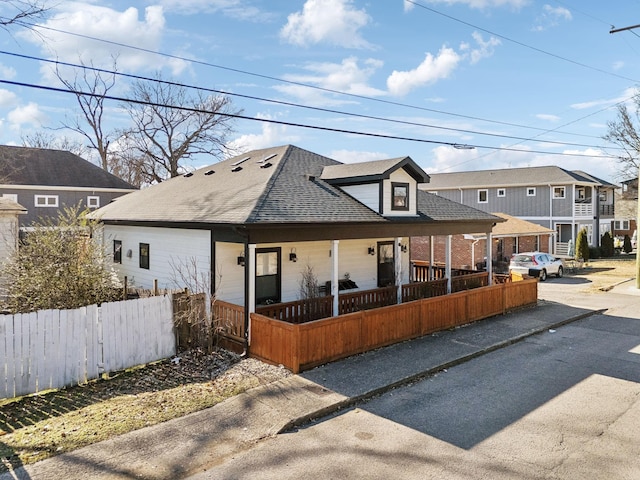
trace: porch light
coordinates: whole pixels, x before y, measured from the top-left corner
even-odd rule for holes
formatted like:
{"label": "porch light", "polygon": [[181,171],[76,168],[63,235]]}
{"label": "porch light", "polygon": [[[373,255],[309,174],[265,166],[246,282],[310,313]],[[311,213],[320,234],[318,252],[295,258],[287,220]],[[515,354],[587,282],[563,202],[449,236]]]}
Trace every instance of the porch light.
{"label": "porch light", "polygon": [[294,248],[292,248],[290,253],[289,256],[289,260],[293,262],[297,262],[297,258],[296,249]]}
{"label": "porch light", "polygon": [[241,254],[241,255],[237,257],[237,265],[241,266],[245,266],[245,259],[244,254]]}
{"label": "porch light", "polygon": [[369,246],[371,247],[368,247],[368,254],[373,256],[374,254],[375,256],[375,248],[373,246]]}

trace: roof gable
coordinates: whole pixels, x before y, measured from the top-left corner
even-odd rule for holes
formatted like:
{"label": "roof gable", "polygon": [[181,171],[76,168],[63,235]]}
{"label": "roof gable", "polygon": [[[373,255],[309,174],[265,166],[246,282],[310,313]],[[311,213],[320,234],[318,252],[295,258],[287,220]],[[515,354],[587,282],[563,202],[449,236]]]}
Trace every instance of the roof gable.
{"label": "roof gable", "polygon": [[136,190],[134,186],[84,159],[68,151],[34,148],[0,145],[0,183],[17,186],[80,187],[84,188]]}
{"label": "roof gable", "polygon": [[329,183],[336,185],[343,185],[361,183],[377,182],[389,178],[392,172],[403,168],[418,183],[425,183],[429,182],[429,177],[409,156],[391,159],[375,161],[341,164],[325,167],[323,170],[321,178]]}

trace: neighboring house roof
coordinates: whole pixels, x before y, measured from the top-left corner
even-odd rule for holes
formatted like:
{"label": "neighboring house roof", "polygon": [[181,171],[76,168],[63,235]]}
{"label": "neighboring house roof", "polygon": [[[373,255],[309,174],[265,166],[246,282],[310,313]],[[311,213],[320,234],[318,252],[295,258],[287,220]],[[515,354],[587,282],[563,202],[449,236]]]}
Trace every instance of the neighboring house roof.
{"label": "neighboring house roof", "polygon": [[409,157],[400,157],[398,158],[375,161],[361,162],[328,166],[323,169],[321,178],[329,183],[337,185],[378,181],[389,178],[391,173],[403,167],[418,183],[427,183],[430,177]]}
{"label": "neighboring house roof", "polygon": [[76,187],[103,189],[114,189],[135,190],[134,186],[84,159],[68,151],[34,148],[0,145],[0,184],[16,186]]}
{"label": "neighboring house roof", "polygon": [[[418,215],[414,217],[386,218],[335,186],[323,180],[323,170],[328,169],[330,179],[340,179],[334,167],[343,165],[334,160],[291,145],[253,151],[197,170],[191,174],[173,178],[167,181],[122,197],[96,211],[94,215],[104,221],[121,223],[150,222],[181,224],[194,224],[268,225],[340,223],[385,224],[396,222],[409,223],[431,221],[478,221],[490,224],[501,220],[489,214],[422,191],[418,196]],[[367,172],[384,172],[405,160],[381,161],[381,168],[376,170],[372,165],[365,165]],[[356,169],[345,168],[343,172],[351,178]]]}
{"label": "neighboring house roof", "polygon": [[[502,213],[492,213],[497,217],[504,219],[503,223],[497,223],[494,227],[491,232],[492,237],[503,237],[526,236],[549,235],[554,234],[553,230],[525,220]],[[467,236],[476,239],[481,239],[486,237],[485,232],[479,232]]]}
{"label": "neighboring house roof", "polygon": [[27,209],[18,203],[8,198],[0,197],[0,213],[12,213],[23,214],[27,213]]}
{"label": "neighboring house roof", "polygon": [[559,185],[570,183],[592,184],[596,186],[614,186],[614,185],[580,171],[569,171],[557,166],[542,166],[540,167],[532,167],[486,170],[470,171],[449,173],[431,174],[429,185],[420,186],[426,190],[436,191],[440,189],[477,188],[511,186],[523,186],[544,185],[548,184]]}

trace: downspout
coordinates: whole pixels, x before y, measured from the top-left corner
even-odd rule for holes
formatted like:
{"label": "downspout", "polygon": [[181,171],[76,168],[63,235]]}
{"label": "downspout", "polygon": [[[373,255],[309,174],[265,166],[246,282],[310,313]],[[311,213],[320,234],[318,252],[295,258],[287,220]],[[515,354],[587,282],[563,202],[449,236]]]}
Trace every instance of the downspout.
{"label": "downspout", "polygon": [[[552,188],[551,184],[548,184],[549,192],[549,229],[550,229],[555,231],[553,223],[553,197]],[[555,255],[556,249],[556,245],[554,242],[553,249],[551,249],[552,245],[549,245],[549,253],[553,252]],[[560,241],[556,238],[556,242]]]}
{"label": "downspout", "polygon": [[480,240],[481,239],[477,239],[473,241],[471,248],[471,263],[472,269],[475,269],[476,264],[475,261],[475,247]]}
{"label": "downspout", "polygon": [[592,199],[592,203],[594,206],[594,235],[595,239],[594,246],[599,247],[601,242],[600,241],[600,190],[600,186],[595,186],[597,187],[593,187],[594,193],[594,198]]}

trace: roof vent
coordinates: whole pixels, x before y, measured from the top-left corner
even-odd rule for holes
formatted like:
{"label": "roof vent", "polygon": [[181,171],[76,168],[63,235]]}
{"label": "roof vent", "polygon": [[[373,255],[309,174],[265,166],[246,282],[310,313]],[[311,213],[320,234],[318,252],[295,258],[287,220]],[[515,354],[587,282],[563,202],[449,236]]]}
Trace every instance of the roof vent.
{"label": "roof vent", "polygon": [[186,178],[190,177],[194,174],[191,172],[189,172],[183,175]]}
{"label": "roof vent", "polygon": [[268,162],[266,163],[264,163],[259,167],[265,169],[271,167],[272,165],[272,163]]}
{"label": "roof vent", "polygon": [[209,170],[205,172],[204,175],[208,176],[213,174],[216,172],[213,170]]}
{"label": "roof vent", "polygon": [[236,166],[230,171],[235,172],[237,172],[242,170],[242,167],[240,166]]}
{"label": "roof vent", "polygon": [[312,182],[314,182],[316,179],[317,178],[313,175],[307,175],[307,179]]}
{"label": "roof vent", "polygon": [[247,157],[233,163],[232,166],[237,166],[245,162],[251,158],[252,157]]}
{"label": "roof vent", "polygon": [[278,155],[276,154],[278,153],[274,153],[265,157],[256,163],[264,163]]}

